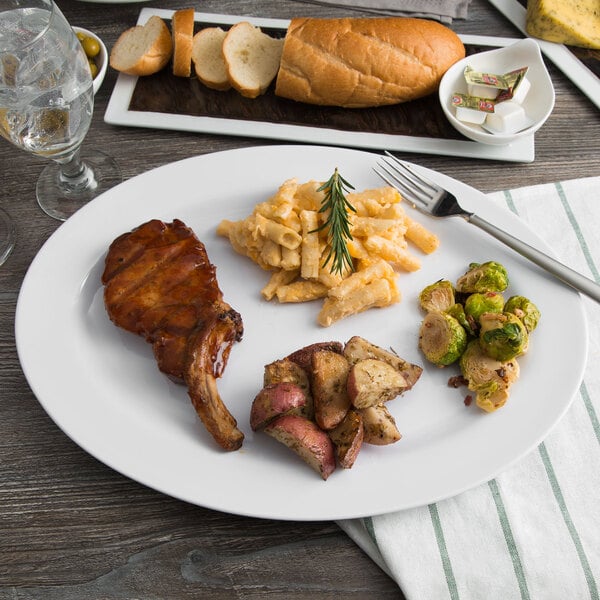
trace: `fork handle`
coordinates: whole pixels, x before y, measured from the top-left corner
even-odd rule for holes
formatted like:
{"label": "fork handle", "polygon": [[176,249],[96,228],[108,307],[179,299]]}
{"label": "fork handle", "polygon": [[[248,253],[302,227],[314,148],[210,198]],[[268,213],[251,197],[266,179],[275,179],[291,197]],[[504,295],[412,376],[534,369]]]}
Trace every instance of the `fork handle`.
{"label": "fork handle", "polygon": [[471,214],[466,218],[469,222],[483,230],[508,246],[540,267],[570,286],[598,302],[600,302],[600,286],[590,279],[573,270],[539,250],[511,235],[485,220],[475,214]]}

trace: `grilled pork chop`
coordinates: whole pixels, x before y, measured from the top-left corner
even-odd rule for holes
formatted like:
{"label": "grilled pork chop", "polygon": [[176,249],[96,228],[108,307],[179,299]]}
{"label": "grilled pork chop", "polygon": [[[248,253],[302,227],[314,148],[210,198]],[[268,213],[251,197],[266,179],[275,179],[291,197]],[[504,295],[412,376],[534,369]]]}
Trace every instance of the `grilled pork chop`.
{"label": "grilled pork chop", "polygon": [[119,327],[142,336],[151,344],[160,370],[176,381],[186,385],[193,405],[200,418],[217,443],[226,450],[235,450],[241,447],[244,437],[235,420],[224,404],[217,390],[216,379],[223,374],[233,343],[241,340],[243,332],[241,316],[225,302],[217,282],[215,265],[211,264],[204,246],[184,223],[178,220],[168,223],[152,220],[116,238],[109,247],[102,279],[105,305],[110,319]]}

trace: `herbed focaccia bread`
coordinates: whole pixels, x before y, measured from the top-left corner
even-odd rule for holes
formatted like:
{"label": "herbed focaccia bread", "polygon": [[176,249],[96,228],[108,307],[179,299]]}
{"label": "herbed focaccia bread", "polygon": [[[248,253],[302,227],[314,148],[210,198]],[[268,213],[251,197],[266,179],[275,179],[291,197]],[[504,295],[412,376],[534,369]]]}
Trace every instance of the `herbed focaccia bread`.
{"label": "herbed focaccia bread", "polygon": [[441,24],[429,20],[397,17],[393,18],[292,19],[285,39],[280,68],[277,78],[275,92],[278,96],[311,104],[357,108],[396,104],[428,95],[436,90],[442,76],[450,66],[465,56],[465,47],[454,32]]}

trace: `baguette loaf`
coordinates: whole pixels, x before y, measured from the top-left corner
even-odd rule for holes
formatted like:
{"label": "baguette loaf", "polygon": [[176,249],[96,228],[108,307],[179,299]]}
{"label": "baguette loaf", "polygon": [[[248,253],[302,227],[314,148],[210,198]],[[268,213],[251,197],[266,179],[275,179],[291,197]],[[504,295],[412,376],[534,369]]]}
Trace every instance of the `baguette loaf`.
{"label": "baguette loaf", "polygon": [[191,76],[192,58],[192,50],[194,31],[194,8],[187,8],[175,11],[172,18],[173,58],[172,68],[174,76],[187,77]]}
{"label": "baguette loaf", "polygon": [[145,25],[140,25],[129,28],[120,35],[111,50],[109,62],[110,66],[116,70],[127,74],[141,76],[150,75],[159,71],[166,65],[171,58],[173,49],[171,35],[167,26],[161,18],[154,15],[149,18]]}
{"label": "baguette loaf", "polygon": [[465,56],[465,48],[458,36],[450,29],[436,22],[421,19],[396,17],[398,18],[351,18],[329,19],[296,18],[291,20],[285,39],[279,72],[277,76],[275,94],[281,97],[312,104],[353,108],[381,106],[404,102],[428,95],[436,90],[442,76],[450,66]]}

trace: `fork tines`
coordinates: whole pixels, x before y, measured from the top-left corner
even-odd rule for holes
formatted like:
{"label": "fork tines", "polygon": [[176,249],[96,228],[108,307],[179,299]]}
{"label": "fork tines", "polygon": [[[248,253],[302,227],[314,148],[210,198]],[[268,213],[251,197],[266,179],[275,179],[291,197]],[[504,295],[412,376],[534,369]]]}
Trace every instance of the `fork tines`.
{"label": "fork tines", "polygon": [[424,179],[421,175],[417,175],[410,166],[386,151],[387,158],[383,158],[377,165],[388,175],[385,175],[374,167],[374,171],[389,185],[397,189],[410,200],[417,201],[427,206],[433,195],[437,194],[440,190],[435,185]]}

